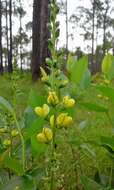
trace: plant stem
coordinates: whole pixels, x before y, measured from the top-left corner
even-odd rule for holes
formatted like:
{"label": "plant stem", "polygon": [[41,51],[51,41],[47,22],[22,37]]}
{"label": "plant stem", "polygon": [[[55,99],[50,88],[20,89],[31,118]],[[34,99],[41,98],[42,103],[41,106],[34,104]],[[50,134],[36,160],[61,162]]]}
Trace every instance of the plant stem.
{"label": "plant stem", "polygon": [[50,190],[53,190],[54,188],[54,159],[55,145],[55,125],[53,128],[53,133],[52,146],[51,159],[51,181]]}
{"label": "plant stem", "polygon": [[107,117],[112,127],[113,127],[113,123],[109,113],[110,112],[106,112]]}
{"label": "plant stem", "polygon": [[[67,140],[69,146],[71,150],[73,162],[75,164],[73,164],[75,176],[75,178],[77,185],[76,183],[76,188],[74,189],[77,189],[78,179],[78,173],[75,161],[76,159],[74,150],[72,146],[68,141],[68,136],[65,130],[64,129],[64,133]],[[80,167],[81,169],[81,166]]]}
{"label": "plant stem", "polygon": [[19,133],[22,145],[22,159],[23,167],[23,171],[25,171],[26,165],[26,160],[25,147],[24,137],[23,137],[20,126],[17,120],[15,113],[13,115],[15,123],[16,123],[17,129]]}
{"label": "plant stem", "polygon": [[109,187],[111,188],[112,179],[112,175],[113,169],[111,164],[110,174],[109,179]]}

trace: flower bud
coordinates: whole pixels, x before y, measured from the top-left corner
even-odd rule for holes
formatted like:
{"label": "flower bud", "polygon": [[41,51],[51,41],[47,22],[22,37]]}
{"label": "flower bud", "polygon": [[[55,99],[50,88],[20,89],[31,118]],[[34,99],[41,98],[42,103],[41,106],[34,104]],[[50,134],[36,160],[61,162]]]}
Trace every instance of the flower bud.
{"label": "flower bud", "polygon": [[53,92],[49,92],[49,93],[47,101],[48,103],[54,106],[58,104],[59,102],[58,96],[57,96],[55,91],[51,91]]}
{"label": "flower bud", "polygon": [[42,133],[39,133],[37,136],[37,140],[42,143],[47,143],[52,140],[53,136],[52,130],[48,128],[43,128]]}
{"label": "flower bud", "polygon": [[70,108],[68,107],[73,107],[75,104],[75,100],[69,97],[70,96],[65,96],[63,99],[63,103],[65,107]]}
{"label": "flower bud", "polygon": [[48,140],[46,141],[51,141],[53,137],[53,134],[51,129],[47,128],[43,128],[43,134],[44,134],[46,139]]}
{"label": "flower bud", "polygon": [[57,117],[57,121],[56,121],[58,126],[61,127],[69,127],[73,122],[73,120],[71,116],[67,116],[69,115],[66,113],[62,113]]}
{"label": "flower bud", "polygon": [[0,134],[4,133],[8,130],[6,128],[0,128]]}
{"label": "flower bud", "polygon": [[19,133],[18,130],[15,129],[11,131],[11,135],[12,137],[16,137]]}
{"label": "flower bud", "polygon": [[50,118],[50,126],[53,127],[54,127],[55,123],[55,116],[53,114]]}
{"label": "flower bud", "polygon": [[12,145],[11,144],[11,140],[7,139],[3,141],[3,145],[8,146]]}
{"label": "flower bud", "polygon": [[39,133],[37,136],[37,140],[42,143],[45,143],[46,141],[45,134],[43,133]]}
{"label": "flower bud", "polygon": [[49,111],[49,106],[46,104],[45,104],[41,107],[36,107],[35,109],[35,113],[39,116],[44,118],[48,115],[50,110]]}
{"label": "flower bud", "polygon": [[104,97],[100,94],[98,94],[97,97],[101,99]]}
{"label": "flower bud", "polygon": [[42,82],[44,82],[48,81],[49,77],[45,71],[41,66],[40,68],[42,76],[41,78]]}

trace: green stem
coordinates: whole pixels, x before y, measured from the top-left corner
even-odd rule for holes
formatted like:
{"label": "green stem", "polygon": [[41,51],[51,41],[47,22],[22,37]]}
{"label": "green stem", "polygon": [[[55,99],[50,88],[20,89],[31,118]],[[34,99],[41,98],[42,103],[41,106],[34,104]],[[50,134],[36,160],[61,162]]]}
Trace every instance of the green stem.
{"label": "green stem", "polygon": [[52,150],[51,155],[51,179],[50,190],[53,190],[54,188],[54,159],[55,145],[55,125],[53,128],[53,135],[52,144],[52,148],[51,152]]}
{"label": "green stem", "polygon": [[15,113],[13,115],[15,123],[16,123],[17,129],[19,133],[22,145],[22,159],[23,167],[23,171],[25,171],[26,165],[26,160],[25,147],[24,137],[23,137],[20,126],[17,120]]}
{"label": "green stem", "polygon": [[113,123],[109,113],[110,112],[106,112],[107,117],[112,127],[113,127]]}
{"label": "green stem", "polygon": [[[75,164],[73,164],[75,176],[76,184],[76,188],[74,189],[77,189],[78,181],[78,172],[75,161],[76,161],[75,153],[73,147],[72,146],[68,141],[68,136],[65,130],[64,129],[64,133],[67,140],[69,146],[71,150],[73,162]],[[80,168],[81,170],[81,165]]]}
{"label": "green stem", "polygon": [[111,166],[109,179],[109,186],[111,189],[112,178],[112,174],[113,170],[112,166]]}

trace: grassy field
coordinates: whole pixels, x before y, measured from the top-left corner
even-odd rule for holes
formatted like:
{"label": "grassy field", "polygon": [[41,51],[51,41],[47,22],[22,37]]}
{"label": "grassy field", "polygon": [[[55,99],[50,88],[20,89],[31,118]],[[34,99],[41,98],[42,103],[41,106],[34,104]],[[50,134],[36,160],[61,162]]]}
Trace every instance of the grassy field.
{"label": "grassy field", "polygon": [[[112,136],[112,127],[109,119],[105,113],[99,113],[91,111],[91,112],[86,110],[78,104],[79,97],[77,97],[76,108],[74,115],[75,120],[75,124],[70,134],[69,139],[70,141],[74,135],[76,137],[75,142],[76,148],[74,145],[74,150],[78,153],[79,159],[79,163],[78,169],[80,174],[80,164],[82,173],[86,174],[86,175],[94,178],[98,171],[102,175],[109,173],[109,169],[111,165],[111,161],[107,155],[107,151],[99,146],[101,136]],[[24,110],[27,106],[29,94],[32,89],[36,91],[39,95],[45,95],[45,90],[40,81],[36,83],[32,83],[30,74],[22,74],[16,83],[18,87],[19,91],[16,96],[16,112],[19,118],[23,115]],[[65,157],[60,156],[59,160],[62,162],[59,165],[59,172],[57,169],[58,176],[63,176],[63,180],[58,178],[58,180],[68,181],[66,182],[67,186],[65,189],[74,190],[74,187],[70,185],[73,183],[75,174],[72,173],[73,169],[71,168],[73,167],[71,163],[72,157],[70,148],[68,144],[63,142],[62,147],[61,146],[57,149],[58,155],[64,153]],[[91,87],[89,89],[83,92],[81,96],[81,100],[91,101],[95,103],[101,104],[110,108],[110,114],[112,121],[114,120],[113,116],[113,112],[114,104],[108,100],[104,99],[99,99],[98,96],[99,92],[92,90],[95,88]],[[0,96],[2,96],[8,100],[13,104],[13,95],[14,97],[13,91],[12,80],[8,74],[4,76],[0,76]],[[79,142],[81,142],[81,146],[78,147]],[[73,178],[71,180],[70,175],[73,175]],[[65,179],[63,174],[67,174]],[[97,147],[95,143],[95,142],[97,142]],[[64,135],[64,139],[66,142],[65,137]],[[63,141],[61,138],[61,143]],[[69,183],[69,188],[68,186]]]}

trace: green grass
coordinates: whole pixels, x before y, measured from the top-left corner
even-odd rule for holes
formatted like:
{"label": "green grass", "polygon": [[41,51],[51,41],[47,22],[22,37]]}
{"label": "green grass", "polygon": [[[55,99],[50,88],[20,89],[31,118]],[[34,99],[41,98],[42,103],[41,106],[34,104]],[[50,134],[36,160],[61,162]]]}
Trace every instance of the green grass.
{"label": "green grass", "polygon": [[[100,172],[101,173],[108,172],[108,167],[110,167],[111,163],[106,151],[98,146],[97,147],[94,145],[94,140],[95,141],[99,143],[100,141],[100,137],[103,135],[107,136],[112,136],[112,127],[106,115],[107,114],[101,113],[91,112],[86,110],[78,105],[78,101],[75,113],[75,124],[69,137],[70,141],[72,139],[72,135],[76,135],[75,136],[77,143],[83,139],[83,141],[89,141],[93,142],[89,147],[91,152],[91,153],[88,157],[87,155],[87,151],[85,148],[85,152],[74,147],[75,151],[79,151],[81,162],[81,164],[85,174],[88,176],[93,176],[98,167]],[[18,116],[22,116],[25,108],[26,108],[30,91],[31,91],[31,89],[35,90],[38,94],[43,95],[45,95],[45,91],[44,87],[41,83],[40,81],[33,83],[31,79],[31,75],[28,73],[23,75],[22,75],[18,81],[17,80],[18,89],[19,87],[21,93],[16,97],[16,111]],[[58,151],[60,154],[64,152],[65,157],[61,157],[61,161],[62,165],[60,163],[60,169],[61,173],[62,174],[58,173],[58,176],[60,176],[67,172],[66,181],[70,179],[70,175],[72,175],[72,171],[70,171],[72,167],[71,164],[71,151],[69,145],[63,142],[61,148],[59,145],[59,149]],[[89,102],[93,101],[92,102],[96,103],[101,104],[110,108],[110,113],[113,120],[114,105],[109,101],[101,100],[97,97],[98,91],[93,90],[93,86],[87,90],[87,91],[83,93],[82,100]],[[4,75],[6,76],[0,76],[0,96],[2,96],[7,99],[12,103],[13,103],[13,97],[12,82],[9,75]],[[68,181],[70,185],[73,181]]]}
{"label": "green grass", "polygon": [[[42,91],[44,91],[42,87],[42,85],[39,81],[35,83],[32,82],[31,75],[30,73],[24,73],[22,76],[21,74],[19,78],[16,82],[17,88],[18,88],[20,92],[16,94],[16,107],[17,113],[23,112],[27,105],[29,94],[32,89],[33,89],[37,92],[39,93],[37,94],[41,94],[45,93]],[[13,103],[13,95],[14,97],[13,91],[13,87],[12,83],[11,76],[7,74],[3,75],[5,76],[0,76],[0,96],[4,97],[5,98],[10,101],[10,103],[14,104]]]}

